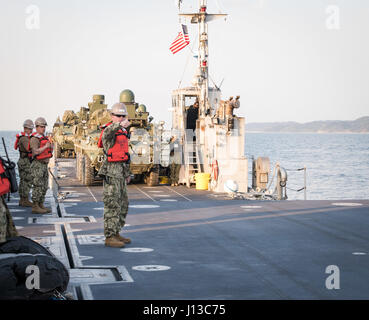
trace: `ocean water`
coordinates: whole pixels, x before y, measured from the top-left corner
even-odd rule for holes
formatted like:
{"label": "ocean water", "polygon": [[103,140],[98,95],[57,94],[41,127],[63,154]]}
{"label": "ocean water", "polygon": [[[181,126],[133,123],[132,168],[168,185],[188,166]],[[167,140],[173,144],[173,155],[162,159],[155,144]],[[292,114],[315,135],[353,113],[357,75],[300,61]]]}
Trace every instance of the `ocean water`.
{"label": "ocean water", "polygon": [[[251,157],[268,156],[271,162],[271,170],[278,161],[282,167],[293,170],[307,166],[307,200],[369,199],[369,134],[303,134],[281,133],[246,133],[245,148],[246,155],[249,159],[249,172],[251,172]],[[0,131],[0,138],[4,137],[10,157],[13,161],[18,162],[18,152],[14,150],[15,132]],[[288,180],[287,187],[296,190],[302,188],[304,184],[304,178],[303,171],[288,171]],[[287,190],[288,198],[292,200],[304,198],[303,191],[299,192]],[[0,156],[5,155],[1,140],[0,142]],[[251,185],[251,175],[249,175],[249,185]]]}
{"label": "ocean water", "polygon": [[[369,134],[313,134],[271,133],[246,133],[245,152],[248,157],[268,156],[273,167],[277,161],[285,169],[296,169],[307,166],[307,199],[313,200],[338,199],[369,199]],[[288,171],[288,180],[287,187],[296,190],[304,186],[304,172]],[[303,191],[296,192],[287,189],[288,199],[304,199]],[[251,161],[248,162],[251,170]]]}

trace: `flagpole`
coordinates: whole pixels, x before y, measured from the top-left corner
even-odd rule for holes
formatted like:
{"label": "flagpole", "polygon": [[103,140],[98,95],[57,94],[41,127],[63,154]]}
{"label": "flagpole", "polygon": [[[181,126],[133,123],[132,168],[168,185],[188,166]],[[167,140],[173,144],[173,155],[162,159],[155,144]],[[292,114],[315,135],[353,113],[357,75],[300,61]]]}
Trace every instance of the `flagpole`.
{"label": "flagpole", "polygon": [[200,14],[199,19],[199,47],[198,66],[201,72],[203,78],[200,87],[200,96],[201,98],[199,102],[200,112],[201,115],[204,116],[207,108],[208,100],[208,89],[209,85],[208,74],[208,37],[206,17],[207,13],[206,14],[207,6],[207,0],[199,0],[199,6],[200,6],[199,10]]}

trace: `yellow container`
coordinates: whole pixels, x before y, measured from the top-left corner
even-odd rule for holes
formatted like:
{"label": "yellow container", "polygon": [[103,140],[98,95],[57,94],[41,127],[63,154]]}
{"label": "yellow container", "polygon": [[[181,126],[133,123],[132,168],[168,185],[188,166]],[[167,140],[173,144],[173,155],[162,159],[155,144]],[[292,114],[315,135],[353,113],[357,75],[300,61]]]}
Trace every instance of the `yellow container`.
{"label": "yellow container", "polygon": [[160,176],[159,179],[159,184],[168,184],[170,183],[170,179],[166,176]]}
{"label": "yellow container", "polygon": [[196,189],[199,190],[208,190],[208,185],[211,175],[208,173],[196,173],[195,175]]}

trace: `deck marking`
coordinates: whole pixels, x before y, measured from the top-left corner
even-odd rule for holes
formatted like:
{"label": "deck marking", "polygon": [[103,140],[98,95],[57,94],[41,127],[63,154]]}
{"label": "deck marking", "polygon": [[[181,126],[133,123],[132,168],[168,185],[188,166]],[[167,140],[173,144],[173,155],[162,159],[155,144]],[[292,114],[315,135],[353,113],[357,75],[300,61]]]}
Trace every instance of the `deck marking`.
{"label": "deck marking", "polygon": [[105,236],[100,234],[95,234],[97,235],[77,235],[77,239],[79,244],[82,245],[91,245],[100,244],[104,244]]}
{"label": "deck marking", "polygon": [[341,203],[332,203],[332,205],[337,206],[347,206],[349,207],[362,206],[362,203],[353,203],[343,202]]}
{"label": "deck marking", "polygon": [[12,214],[14,212],[24,212],[27,210],[21,209],[13,209],[11,210]]}
{"label": "deck marking", "polygon": [[147,192],[156,193],[160,193],[164,191],[158,190],[151,190],[153,191],[149,191]]}
{"label": "deck marking", "polygon": [[367,255],[367,253],[365,252],[354,252],[351,254],[356,255]]}
{"label": "deck marking", "polygon": [[96,198],[93,194],[90,188],[88,186],[87,188],[88,190],[92,196],[96,203],[97,202],[98,202]]}
{"label": "deck marking", "polygon": [[244,205],[246,206],[241,206],[241,208],[248,209],[255,209],[262,208],[262,206],[256,206],[248,205]]}
{"label": "deck marking", "polygon": [[130,253],[142,253],[151,252],[155,250],[151,248],[123,248],[125,249],[120,249],[120,251]]}
{"label": "deck marking", "polygon": [[135,187],[142,193],[148,197],[155,202],[158,201],[156,200],[149,195],[145,192],[135,185],[133,186]]}
{"label": "deck marking", "polygon": [[19,230],[25,228],[21,226],[16,226],[16,229]]}
{"label": "deck marking", "polygon": [[79,199],[65,199],[60,201],[64,202],[81,202],[81,200]]}
{"label": "deck marking", "polygon": [[152,208],[157,208],[161,206],[157,205],[129,205],[130,208],[137,208],[141,209]]}
{"label": "deck marking", "polygon": [[172,268],[168,266],[158,265],[140,265],[138,266],[133,266],[132,269],[138,271],[165,271],[170,269]]}
{"label": "deck marking", "polygon": [[161,194],[154,195],[157,197],[170,197],[170,195],[164,194],[165,195]]}
{"label": "deck marking", "polygon": [[[12,217],[13,220],[22,220],[26,218],[23,217]],[[12,211],[14,211],[13,209]]]}
{"label": "deck marking", "polygon": [[104,207],[96,207],[98,208],[93,208],[93,210],[98,210],[101,211],[99,210],[103,211],[104,209]]}
{"label": "deck marking", "polygon": [[175,202],[179,200],[174,199],[162,199],[159,201],[170,202]]}
{"label": "deck marking", "polygon": [[170,188],[166,186],[163,187],[168,188],[166,189],[170,190],[176,193],[189,201],[193,202],[192,201],[192,200],[181,194],[173,189]]}
{"label": "deck marking", "polygon": [[85,196],[88,194],[84,193],[74,192],[69,194],[66,196],[72,198],[77,197],[77,198],[81,196]]}
{"label": "deck marking", "polygon": [[65,208],[69,208],[73,207],[77,205],[76,203],[67,203],[69,204],[64,204],[64,206]]}

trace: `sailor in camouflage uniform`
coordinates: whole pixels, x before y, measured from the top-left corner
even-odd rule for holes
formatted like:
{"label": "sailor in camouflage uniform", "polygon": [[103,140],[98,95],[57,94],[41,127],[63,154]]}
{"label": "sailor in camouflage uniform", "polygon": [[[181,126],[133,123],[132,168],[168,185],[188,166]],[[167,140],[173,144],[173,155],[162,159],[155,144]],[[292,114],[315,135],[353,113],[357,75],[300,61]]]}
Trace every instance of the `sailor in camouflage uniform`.
{"label": "sailor in camouflage uniform", "polygon": [[13,237],[18,236],[18,232],[17,232],[9,210],[3,197],[4,196],[0,196],[0,243],[2,243],[6,242],[6,239]]}
{"label": "sailor in camouflage uniform", "polygon": [[32,161],[31,168],[33,180],[32,203],[33,201],[32,213],[43,214],[47,213],[51,213],[51,209],[44,207],[45,196],[48,189],[48,164],[51,157],[52,157],[53,151],[51,144],[48,137],[44,135],[46,129],[47,123],[44,118],[41,117],[35,120],[36,132],[32,135],[31,139],[30,144],[34,160]]}
{"label": "sailor in camouflage uniform", "polygon": [[123,103],[116,103],[112,108],[112,121],[101,128],[103,129],[99,142],[99,147],[103,148],[106,155],[102,166],[98,174],[104,178],[103,200],[104,202],[104,224],[105,246],[121,248],[132,241],[128,238],[122,237],[119,233],[124,226],[129,204],[126,185],[130,182],[129,156],[128,151],[128,142],[129,136],[126,129],[130,124],[128,120],[128,115],[126,107]]}
{"label": "sailor in camouflage uniform", "polygon": [[5,176],[4,168],[2,160],[0,158],[0,243],[6,242],[8,238],[18,236],[13,220],[6,203],[4,197],[8,193],[10,192],[10,184],[9,180]]}
{"label": "sailor in camouflage uniform", "polygon": [[34,126],[33,121],[28,119],[23,123],[24,131],[19,134],[17,134],[14,149],[19,150],[20,156],[17,165],[18,165],[19,177],[20,177],[19,186],[19,193],[20,197],[19,206],[26,207],[32,207],[33,203],[29,201],[29,194],[32,187],[32,183],[31,164],[32,153],[30,149],[30,141],[32,133]]}

